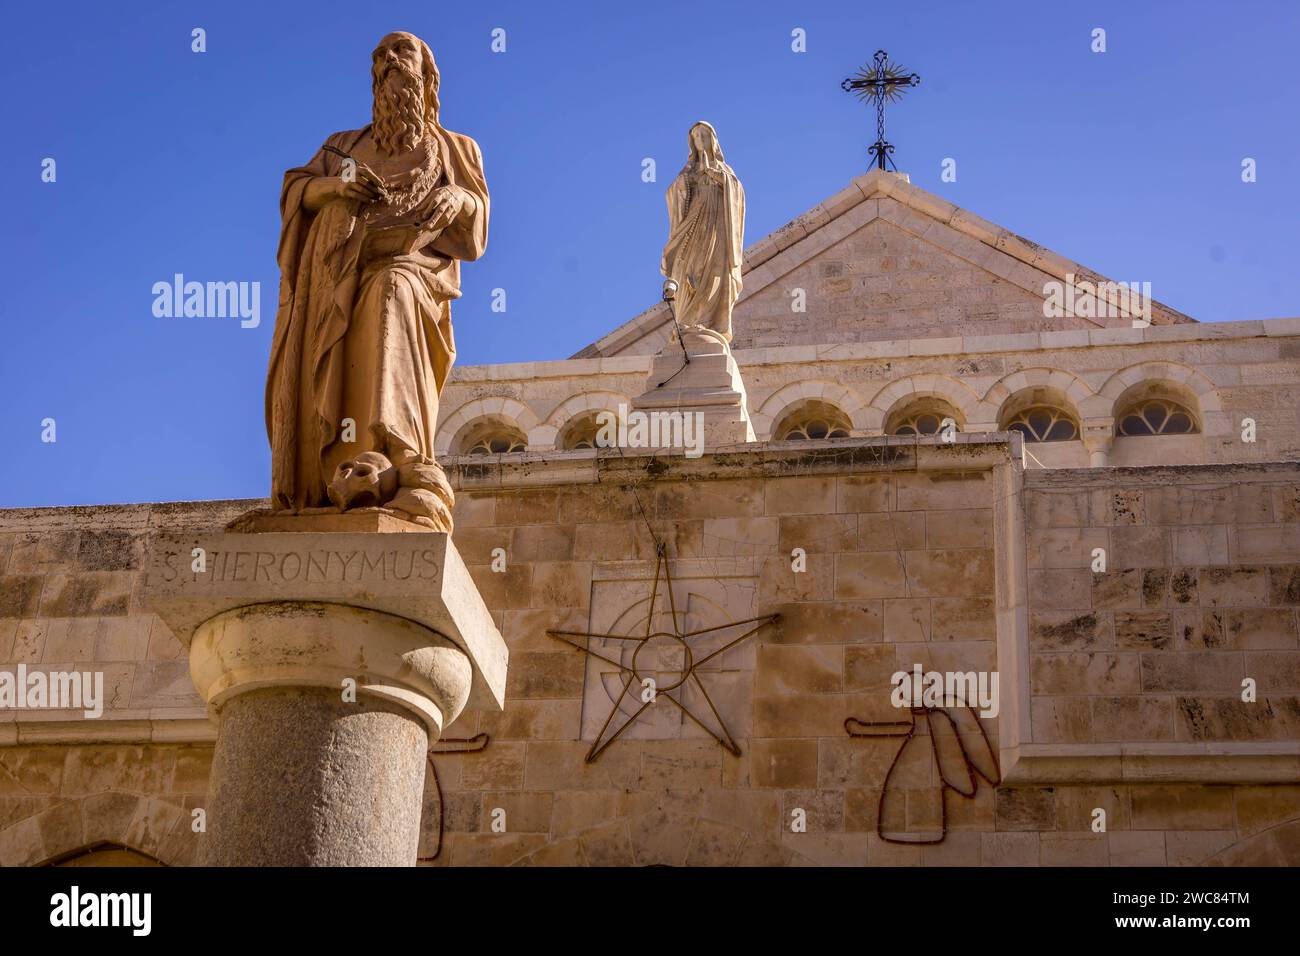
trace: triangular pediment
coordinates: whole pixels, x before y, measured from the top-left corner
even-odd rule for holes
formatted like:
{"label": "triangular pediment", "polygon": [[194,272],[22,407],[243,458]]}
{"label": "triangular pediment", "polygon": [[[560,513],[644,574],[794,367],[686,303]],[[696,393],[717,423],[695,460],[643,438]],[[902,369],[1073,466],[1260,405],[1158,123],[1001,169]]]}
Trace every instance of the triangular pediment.
{"label": "triangular pediment", "polygon": [[[908,182],[905,175],[874,170],[854,180],[847,188],[753,245],[745,251],[744,288],[733,313],[733,349],[1118,327],[1130,327],[1135,317],[1121,288],[1092,270],[1047,250]],[[666,342],[672,322],[666,305],[659,303],[576,354],[575,358],[655,353]],[[1048,283],[1069,284],[1072,308],[1059,315],[1043,314]],[[1151,301],[1149,321],[1158,325],[1194,322],[1189,316]]]}

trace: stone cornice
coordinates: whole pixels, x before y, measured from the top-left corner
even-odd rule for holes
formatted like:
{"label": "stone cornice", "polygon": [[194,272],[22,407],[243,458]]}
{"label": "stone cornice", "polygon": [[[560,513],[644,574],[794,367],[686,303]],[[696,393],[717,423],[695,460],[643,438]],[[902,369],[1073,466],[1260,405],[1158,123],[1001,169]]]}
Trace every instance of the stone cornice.
{"label": "stone cornice", "polygon": [[[1076,348],[1269,338],[1300,337],[1300,316],[1273,319],[1124,328],[1036,332],[1012,334],[775,347],[737,350],[733,353],[740,367],[805,363],[892,359],[925,356],[1066,350]],[[648,373],[652,359],[651,355],[640,355],[455,367],[448,382],[451,386],[546,378],[573,378]]]}
{"label": "stone cornice", "polygon": [[1151,744],[1128,743],[1102,744],[1024,744],[1014,748],[1002,747],[1003,784],[1011,786],[1041,785],[1144,784],[1293,784],[1300,776],[1300,743],[1280,741],[1271,742],[1218,742]]}
{"label": "stone cornice", "polygon": [[119,710],[114,717],[97,720],[44,719],[23,713],[22,719],[0,724],[0,746],[49,745],[101,743],[110,744],[210,744],[216,741],[217,726],[206,714],[203,708],[196,708],[174,716],[136,716]]}
{"label": "stone cornice", "polygon": [[1020,440],[1018,433],[958,433],[950,444],[933,437],[889,436],[791,442],[757,442],[721,448],[691,460],[679,452],[669,454],[648,450],[590,449],[447,458],[442,462],[455,491],[491,491],[507,488],[592,484],[637,484],[647,481],[696,481],[782,477],[824,474],[851,474],[943,470],[965,472],[987,471],[1007,463],[1019,454]]}

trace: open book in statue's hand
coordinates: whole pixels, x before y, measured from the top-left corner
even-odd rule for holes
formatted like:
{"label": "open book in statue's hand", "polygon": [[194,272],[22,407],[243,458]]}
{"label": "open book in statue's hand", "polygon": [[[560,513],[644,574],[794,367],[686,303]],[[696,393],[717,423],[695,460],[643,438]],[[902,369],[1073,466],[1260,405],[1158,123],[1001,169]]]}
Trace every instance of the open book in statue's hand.
{"label": "open book in statue's hand", "polygon": [[432,191],[418,212],[425,217],[419,222],[373,228],[366,233],[361,254],[364,262],[383,255],[407,255],[419,250],[437,239],[446,227],[456,220],[462,209],[465,201],[461,192],[455,186],[445,186]]}
{"label": "open book in statue's hand", "polygon": [[377,257],[387,255],[406,255],[417,251],[436,239],[441,234],[442,228],[430,229],[424,224],[401,224],[368,231],[364,238],[361,254],[362,261],[369,261]]}

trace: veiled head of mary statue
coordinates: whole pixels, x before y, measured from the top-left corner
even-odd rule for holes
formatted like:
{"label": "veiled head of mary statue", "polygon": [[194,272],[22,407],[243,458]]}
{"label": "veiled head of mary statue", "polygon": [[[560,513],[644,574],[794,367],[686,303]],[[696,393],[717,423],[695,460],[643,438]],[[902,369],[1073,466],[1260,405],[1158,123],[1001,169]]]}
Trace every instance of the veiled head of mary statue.
{"label": "veiled head of mary statue", "polygon": [[691,127],[689,134],[690,160],[691,164],[697,164],[702,163],[715,168],[720,166],[724,163],[723,154],[715,130],[708,122],[699,121]]}
{"label": "veiled head of mary statue", "polygon": [[413,148],[437,122],[439,75],[432,53],[423,41],[410,33],[395,32],[384,36],[372,54],[373,134],[380,149],[391,155]]}

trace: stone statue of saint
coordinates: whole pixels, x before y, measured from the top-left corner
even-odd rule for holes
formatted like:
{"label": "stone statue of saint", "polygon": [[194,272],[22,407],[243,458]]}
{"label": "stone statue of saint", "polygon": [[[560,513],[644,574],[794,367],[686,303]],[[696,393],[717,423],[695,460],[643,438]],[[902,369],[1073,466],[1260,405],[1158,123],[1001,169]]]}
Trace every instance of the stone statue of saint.
{"label": "stone statue of saint", "polygon": [[708,122],[699,121],[689,130],[689,159],[667,192],[671,234],[663,253],[662,274],[677,283],[676,314],[680,325],[706,328],[720,334],[728,343],[732,339],[731,319],[733,307],[740,293],[745,205],[744,191],[737,177],[724,160],[716,132]]}
{"label": "stone statue of saint", "polygon": [[278,255],[282,276],[266,391],[266,418],[272,453],[272,507],[282,513],[381,506],[427,526],[450,531],[452,494],[433,453],[440,394],[455,357],[449,302],[459,296],[460,260],[477,260],[486,250],[490,201],[478,145],[469,137],[443,128],[439,122],[439,72],[427,44],[409,33],[395,32],[382,38],[372,57],[373,115],[369,126],[331,135],[307,165],[286,171],[280,201],[282,221]]}

